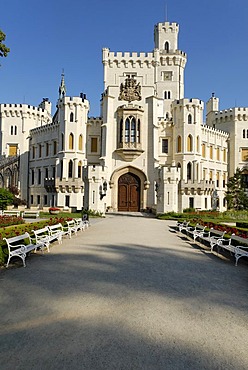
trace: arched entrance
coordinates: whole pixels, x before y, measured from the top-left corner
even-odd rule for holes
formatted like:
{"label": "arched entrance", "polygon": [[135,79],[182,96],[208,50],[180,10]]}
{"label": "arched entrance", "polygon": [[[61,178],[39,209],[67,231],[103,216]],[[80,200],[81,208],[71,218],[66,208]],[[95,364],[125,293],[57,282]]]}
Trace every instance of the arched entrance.
{"label": "arched entrance", "polygon": [[132,173],[129,172],[119,177],[118,184],[118,211],[125,211],[136,212],[140,210],[140,180],[138,176],[137,176]]}

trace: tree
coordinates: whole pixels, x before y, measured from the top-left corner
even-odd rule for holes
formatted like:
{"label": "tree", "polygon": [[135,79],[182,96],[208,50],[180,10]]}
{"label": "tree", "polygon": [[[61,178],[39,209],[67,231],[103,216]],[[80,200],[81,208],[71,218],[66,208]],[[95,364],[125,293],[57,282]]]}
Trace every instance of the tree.
{"label": "tree", "polygon": [[7,208],[7,205],[11,205],[13,202],[14,196],[9,190],[2,188],[0,188],[0,209],[3,210]]}
{"label": "tree", "polygon": [[0,29],[0,57],[6,57],[10,50],[3,42],[4,41],[5,41],[6,36]]}
{"label": "tree", "polygon": [[227,206],[228,209],[240,210],[248,208],[248,197],[246,193],[244,180],[241,171],[238,167],[233,177],[229,178],[227,185],[227,190],[226,194]]}

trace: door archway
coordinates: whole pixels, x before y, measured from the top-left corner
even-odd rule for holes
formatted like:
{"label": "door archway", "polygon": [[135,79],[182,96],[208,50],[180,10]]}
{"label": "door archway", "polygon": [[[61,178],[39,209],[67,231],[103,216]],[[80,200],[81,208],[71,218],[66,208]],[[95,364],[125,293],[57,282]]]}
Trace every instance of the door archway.
{"label": "door archway", "polygon": [[134,212],[138,212],[140,209],[140,178],[136,175],[132,173],[129,172],[119,177],[118,182],[118,211]]}

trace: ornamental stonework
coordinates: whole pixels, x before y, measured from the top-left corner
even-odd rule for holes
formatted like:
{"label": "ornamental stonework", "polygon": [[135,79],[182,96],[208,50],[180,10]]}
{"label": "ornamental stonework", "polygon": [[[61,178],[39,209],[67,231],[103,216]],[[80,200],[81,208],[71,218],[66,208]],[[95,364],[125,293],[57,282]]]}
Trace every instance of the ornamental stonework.
{"label": "ornamental stonework", "polygon": [[119,100],[124,100],[129,102],[130,103],[135,100],[141,100],[141,88],[140,83],[137,84],[135,79],[133,78],[127,78],[124,83],[125,84],[121,83],[120,88]]}

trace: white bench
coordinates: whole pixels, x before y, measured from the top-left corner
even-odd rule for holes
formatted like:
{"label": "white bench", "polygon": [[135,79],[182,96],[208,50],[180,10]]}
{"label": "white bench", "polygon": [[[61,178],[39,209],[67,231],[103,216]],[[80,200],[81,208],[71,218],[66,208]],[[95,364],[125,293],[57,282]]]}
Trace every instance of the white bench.
{"label": "white bench", "polygon": [[60,245],[62,242],[62,237],[68,235],[70,239],[71,237],[71,235],[67,229],[68,228],[63,227],[61,223],[53,225],[50,226],[47,226],[49,235],[50,236],[50,240],[55,240],[57,239]]}
{"label": "white bench", "polygon": [[47,248],[48,252],[50,252],[49,245],[52,240],[49,234],[49,230],[48,227],[44,227],[44,228],[36,230],[32,230],[33,234],[34,232],[35,240],[36,244],[43,244],[43,246]]}
{"label": "white bench", "polygon": [[28,211],[23,211],[22,214],[23,219],[25,217],[33,217],[38,218],[40,215],[40,211],[38,210],[26,210]]}
{"label": "white bench", "polygon": [[248,247],[239,245],[237,246],[233,245],[232,243],[234,240],[235,234],[232,234],[231,238],[219,239],[217,242],[217,246],[218,252],[219,254],[219,249],[223,249],[229,251],[231,255],[232,254],[233,254],[235,258],[235,266],[237,266],[238,260],[242,257],[248,257]]}
{"label": "white bench", "polygon": [[88,215],[86,214],[84,214],[82,218],[82,222],[83,222],[86,228],[88,228],[90,225],[89,218],[88,220]]}
{"label": "white bench", "polygon": [[3,213],[3,215],[12,216],[20,217],[21,212],[18,210],[4,210]]}
{"label": "white bench", "polygon": [[191,234],[191,235],[194,240],[194,241],[198,238],[204,237],[205,233],[206,226],[204,227],[199,224],[196,224],[195,228],[194,229],[190,228],[189,228],[186,230],[188,235]]}
{"label": "white bench", "polygon": [[73,219],[77,228],[77,230],[84,231],[85,231],[86,226],[87,227],[84,221],[80,218],[75,218]]}
{"label": "white bench", "polygon": [[73,220],[67,221],[66,222],[67,225],[65,227],[68,233],[70,238],[71,238],[72,233],[75,233],[73,234],[77,235],[78,228],[76,224],[74,218]]}
{"label": "white bench", "polygon": [[30,235],[27,232],[24,234],[9,238],[4,238],[2,239],[6,241],[8,248],[9,255],[6,267],[8,267],[11,258],[13,257],[17,257],[21,258],[23,262],[23,266],[26,267],[26,265],[25,261],[27,253],[31,252],[31,251],[43,246],[43,245],[36,244],[32,244]]}
{"label": "white bench", "polygon": [[183,230],[187,230],[188,226],[189,228],[190,221],[184,221],[182,222],[177,222],[177,225],[176,226],[181,233]]}

